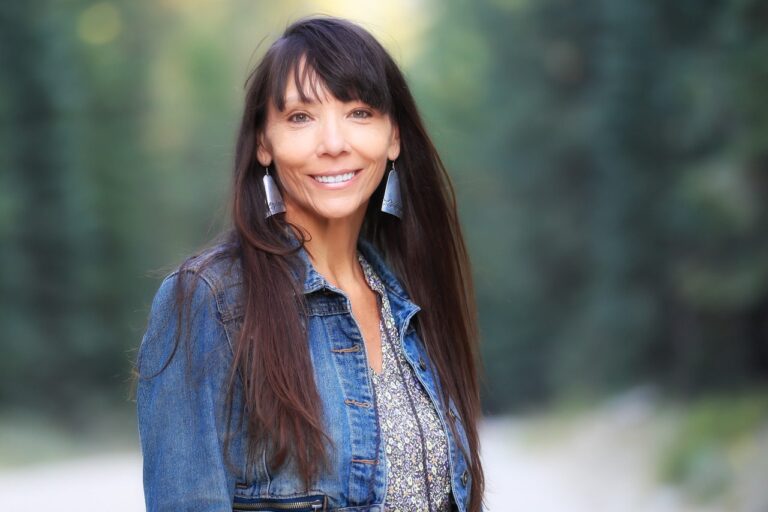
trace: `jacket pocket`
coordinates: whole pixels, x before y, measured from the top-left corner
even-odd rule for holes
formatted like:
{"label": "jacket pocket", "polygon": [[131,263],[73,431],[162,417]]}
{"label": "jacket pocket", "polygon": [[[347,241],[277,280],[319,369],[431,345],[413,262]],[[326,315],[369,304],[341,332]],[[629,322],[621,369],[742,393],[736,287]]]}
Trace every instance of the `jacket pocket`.
{"label": "jacket pocket", "polygon": [[235,495],[233,503],[233,511],[283,512],[322,512],[327,510],[327,497],[323,495],[315,495],[285,498],[276,498],[244,497]]}

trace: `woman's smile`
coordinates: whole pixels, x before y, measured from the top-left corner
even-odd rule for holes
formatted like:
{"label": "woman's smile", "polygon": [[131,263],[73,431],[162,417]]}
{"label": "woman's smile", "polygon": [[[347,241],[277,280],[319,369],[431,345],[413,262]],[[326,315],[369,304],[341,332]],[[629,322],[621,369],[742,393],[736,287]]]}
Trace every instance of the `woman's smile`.
{"label": "woman's smile", "polygon": [[343,170],[334,172],[315,175],[311,175],[311,178],[322,188],[334,190],[340,189],[349,186],[356,181],[355,178],[361,173],[361,169],[354,170]]}

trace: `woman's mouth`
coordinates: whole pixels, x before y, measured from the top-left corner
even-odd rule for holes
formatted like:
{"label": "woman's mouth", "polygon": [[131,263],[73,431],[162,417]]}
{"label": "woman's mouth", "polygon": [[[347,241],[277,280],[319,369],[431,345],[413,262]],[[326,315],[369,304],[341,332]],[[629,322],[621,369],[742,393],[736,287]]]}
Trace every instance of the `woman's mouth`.
{"label": "woman's mouth", "polygon": [[359,174],[360,170],[356,170],[333,174],[319,175],[315,175],[311,177],[317,182],[326,185],[342,185],[350,181],[358,174]]}

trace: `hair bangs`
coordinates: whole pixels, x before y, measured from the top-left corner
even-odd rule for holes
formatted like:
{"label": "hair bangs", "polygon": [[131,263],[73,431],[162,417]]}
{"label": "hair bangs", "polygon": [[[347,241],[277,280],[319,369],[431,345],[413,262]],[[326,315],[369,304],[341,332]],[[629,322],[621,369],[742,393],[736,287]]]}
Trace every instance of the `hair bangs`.
{"label": "hair bangs", "polygon": [[325,95],[329,94],[341,101],[361,101],[386,114],[390,114],[394,108],[387,75],[385,50],[366,33],[362,33],[349,26],[344,38],[338,38],[336,33],[332,37],[321,30],[298,30],[287,33],[284,38],[273,46],[272,69],[270,73],[269,97],[280,112],[285,109],[287,88],[289,80],[293,81],[302,102],[322,101]]}

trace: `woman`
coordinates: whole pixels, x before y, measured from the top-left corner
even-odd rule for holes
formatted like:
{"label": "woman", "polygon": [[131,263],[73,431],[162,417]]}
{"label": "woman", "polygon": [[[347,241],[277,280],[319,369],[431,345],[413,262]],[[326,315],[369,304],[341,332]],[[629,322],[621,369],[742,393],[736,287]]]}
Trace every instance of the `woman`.
{"label": "woman", "polygon": [[270,48],[249,79],[236,155],[233,206],[234,227],[221,243],[189,259],[164,280],[154,300],[137,362],[139,376],[137,397],[148,510],[197,510],[480,511],[483,488],[476,423],[480,409],[477,376],[476,319],[469,265],[448,177],[423,125],[402,74],[388,54],[370,34],[350,22],[333,18],[312,18],[294,23]]}

